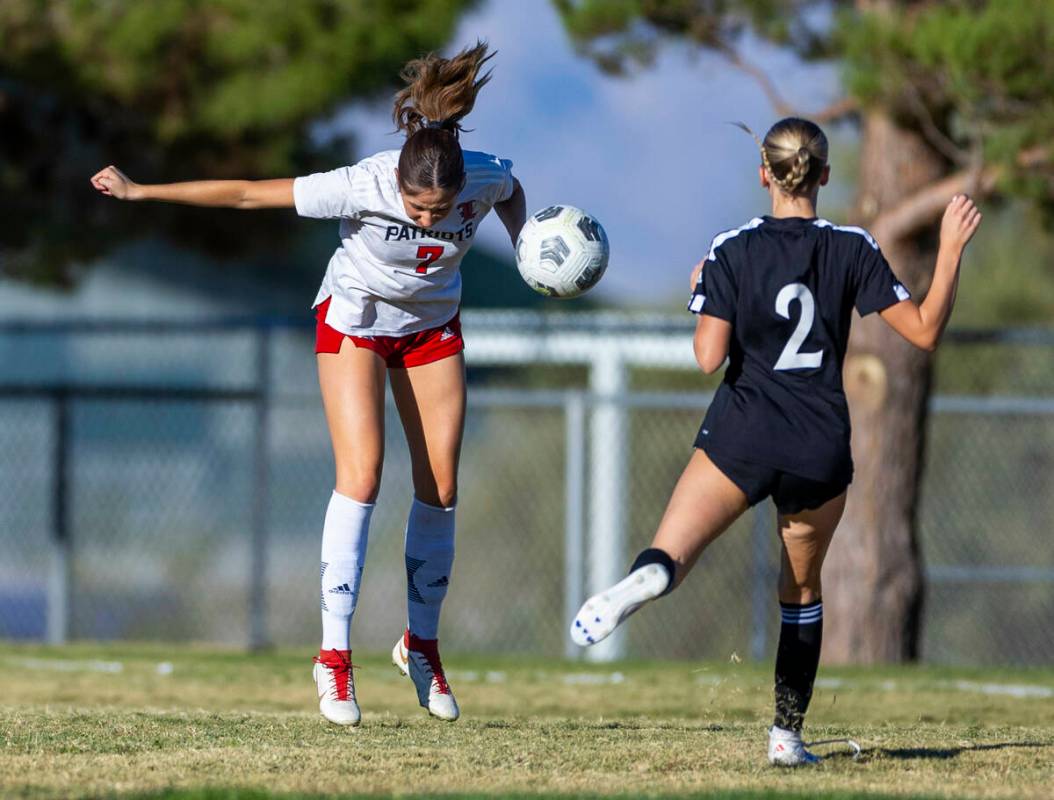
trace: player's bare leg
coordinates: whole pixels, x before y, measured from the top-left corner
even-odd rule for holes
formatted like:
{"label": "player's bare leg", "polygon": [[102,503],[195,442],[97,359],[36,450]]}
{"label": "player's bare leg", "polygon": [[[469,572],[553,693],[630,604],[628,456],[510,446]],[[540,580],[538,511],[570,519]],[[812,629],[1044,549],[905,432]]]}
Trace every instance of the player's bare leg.
{"label": "player's bare leg", "polygon": [[423,366],[389,370],[392,389],[410,451],[414,489],[417,498],[431,505],[448,507],[456,502],[458,468],[465,420],[466,390],[464,358],[461,353]]}
{"label": "player's bare leg", "polygon": [[327,509],[322,543],[321,592],[323,635],[319,656],[315,660],[314,674],[323,717],[336,724],[357,726],[361,717],[356,697],[351,659],[350,626],[358,595],[367,543],[369,521],[379,485],[383,455],[385,363],[371,350],[357,348],[351,340],[345,338],[338,354],[320,353],[318,357],[320,387],[333,447],[336,469],[335,489]]}
{"label": "player's bare leg", "polygon": [[321,394],[334,453],[336,472],[336,491],[361,503],[374,503],[379,488],[384,452],[384,397],[386,368],[383,360],[373,351],[355,346],[351,339],[345,338],[338,354],[322,353],[317,356]]}
{"label": "player's bare leg", "polygon": [[571,637],[579,646],[591,645],[604,639],[623,621],[647,602],[669,592],[682,581],[708,545],[724,532],[748,507],[746,495],[717,468],[703,451],[696,449],[682,474],[673,492],[650,548],[640,555],[625,579],[587,600],[571,624]]}
{"label": "player's bare leg", "polygon": [[749,508],[747,498],[738,486],[716,467],[703,450],[696,449],[674,490],[651,546],[669,554],[676,566],[671,588],[678,586],[707,547],[729,528],[731,524]]}
{"label": "player's bare leg", "polygon": [[459,709],[445,676],[438,650],[438,620],[449,583],[454,554],[454,518],[457,493],[457,475],[465,417],[466,393],[463,355],[458,354],[426,365],[390,371],[393,391],[410,450],[415,497],[410,510],[406,533],[406,556],[408,591],[408,626],[393,649],[393,663],[414,681],[420,704],[437,718],[452,721],[459,717]]}
{"label": "player's bare leg", "polygon": [[781,612],[781,629],[777,653],[775,673],[776,715],[769,733],[768,761],[776,766],[798,766],[818,763],[820,759],[807,750],[801,736],[803,721],[811,696],[819,662],[823,620],[821,574],[822,564],[845,507],[846,497],[844,493],[816,509],[778,516],[778,530],[782,542],[779,593]]}
{"label": "player's bare leg", "polygon": [[803,511],[796,514],[779,515],[778,524],[780,538],[782,542],[779,584],[779,598],[782,602],[806,604],[820,599],[822,595],[821,584],[821,569],[827,552],[844,511],[847,495],[843,493],[817,509]]}

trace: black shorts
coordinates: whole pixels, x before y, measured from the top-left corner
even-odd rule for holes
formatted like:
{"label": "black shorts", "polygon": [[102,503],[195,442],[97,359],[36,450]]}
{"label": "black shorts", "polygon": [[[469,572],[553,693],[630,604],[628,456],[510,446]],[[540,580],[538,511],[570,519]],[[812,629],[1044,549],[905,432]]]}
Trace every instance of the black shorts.
{"label": "black shorts", "polygon": [[746,460],[725,455],[704,447],[697,441],[696,447],[703,450],[718,469],[746,494],[748,502],[752,506],[771,496],[779,514],[793,514],[816,509],[845,492],[852,479],[852,474],[849,470],[831,482],[821,482]]}

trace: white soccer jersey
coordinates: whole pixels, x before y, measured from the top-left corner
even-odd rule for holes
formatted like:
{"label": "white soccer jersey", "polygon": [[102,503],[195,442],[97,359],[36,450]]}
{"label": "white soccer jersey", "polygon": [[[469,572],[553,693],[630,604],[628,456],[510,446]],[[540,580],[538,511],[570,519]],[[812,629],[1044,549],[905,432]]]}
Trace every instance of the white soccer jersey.
{"label": "white soccer jersey", "polygon": [[512,162],[479,152],[463,151],[467,179],[448,216],[428,230],[416,226],[406,214],[395,175],[400,150],[385,151],[347,167],[297,178],[294,182],[295,207],[300,216],[315,218],[339,218],[341,245],[332,256],[314,306],[332,296],[326,320],[329,325],[345,334],[402,336],[442,325],[456,315],[461,298],[460,262],[474,240],[480,222],[495,204],[508,199],[513,194]]}

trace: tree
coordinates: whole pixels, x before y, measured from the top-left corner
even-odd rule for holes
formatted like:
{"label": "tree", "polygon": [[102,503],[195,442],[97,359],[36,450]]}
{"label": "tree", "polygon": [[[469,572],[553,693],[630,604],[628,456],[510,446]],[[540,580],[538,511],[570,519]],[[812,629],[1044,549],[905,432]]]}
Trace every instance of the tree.
{"label": "tree", "polygon": [[[819,121],[852,120],[861,129],[860,174],[851,219],[871,229],[897,273],[919,295],[925,291],[936,253],[935,225],[949,197],[962,190],[980,197],[1018,196],[1048,212],[1053,208],[1054,179],[1048,143],[1054,133],[1054,5],[1023,0],[956,0],[949,2],[874,0],[773,2],[765,0],[554,0],[577,46],[613,74],[650,61],[665,39],[677,39],[723,54],[730,64],[757,78],[779,115],[799,113]],[[856,475],[849,503],[825,569],[826,616],[825,657],[834,662],[904,661],[917,658],[924,587],[915,522],[932,370],[931,357],[910,347],[874,317],[855,324],[845,367],[845,383],[853,420]],[[747,31],[810,59],[836,59],[842,64],[847,97],[825,110],[792,109],[784,102],[774,81],[744,57],[739,47]]]}
{"label": "tree", "polygon": [[0,270],[40,280],[69,283],[72,264],[95,258],[131,236],[157,235],[221,255],[270,250],[290,231],[267,213],[241,216],[233,237],[230,216],[196,209],[158,206],[150,215],[132,214],[120,204],[94,202],[87,180],[99,167],[116,162],[140,181],[166,181],[199,177],[274,177],[331,167],[347,160],[347,138],[318,136],[313,126],[345,102],[394,88],[401,66],[409,59],[442,46],[452,35],[456,21],[476,0],[208,0],[156,0],[141,2],[70,0],[5,0],[0,6],[0,191]]}

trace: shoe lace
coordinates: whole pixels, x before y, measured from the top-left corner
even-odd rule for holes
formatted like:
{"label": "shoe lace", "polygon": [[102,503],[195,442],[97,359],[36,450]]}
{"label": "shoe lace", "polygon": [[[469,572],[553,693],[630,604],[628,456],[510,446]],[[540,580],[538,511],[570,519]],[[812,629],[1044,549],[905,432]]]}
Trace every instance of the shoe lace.
{"label": "shoe lace", "polygon": [[856,760],[861,754],[861,748],[859,744],[850,738],[833,738],[831,739],[819,740],[807,742],[799,742],[802,748],[819,746],[833,744],[844,744],[848,746],[852,752],[851,759]]}
{"label": "shoe lace", "polygon": [[424,658],[432,678],[436,685],[436,690],[441,694],[450,694],[451,691],[447,682],[439,654],[437,645],[433,643],[428,643],[430,644],[422,645],[415,651],[421,654]]}
{"label": "shoe lace", "polygon": [[355,694],[353,676],[353,669],[360,668],[349,660],[338,655],[336,659],[323,659],[318,656],[313,657],[314,663],[322,665],[327,672],[327,698],[335,700],[342,700],[355,699]]}

